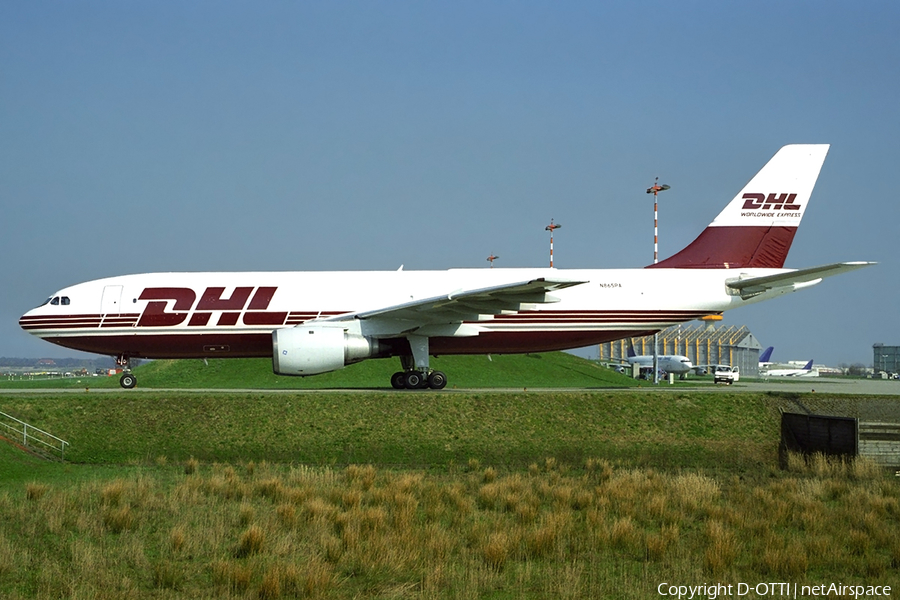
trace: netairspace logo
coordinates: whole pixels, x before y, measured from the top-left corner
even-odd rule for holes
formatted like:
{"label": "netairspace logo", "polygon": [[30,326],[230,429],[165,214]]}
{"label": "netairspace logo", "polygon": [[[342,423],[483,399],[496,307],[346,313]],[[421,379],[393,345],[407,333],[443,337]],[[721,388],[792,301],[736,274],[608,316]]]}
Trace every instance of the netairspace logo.
{"label": "netairspace logo", "polygon": [[767,597],[800,598],[815,597],[866,598],[891,597],[891,586],[857,585],[846,585],[842,583],[835,583],[815,585],[802,585],[786,582],[768,582],[753,584],[744,583],[728,584],[677,585],[664,582],[657,587],[657,591],[660,596],[691,600],[695,598],[711,600],[728,597],[742,597],[752,593],[757,597]]}

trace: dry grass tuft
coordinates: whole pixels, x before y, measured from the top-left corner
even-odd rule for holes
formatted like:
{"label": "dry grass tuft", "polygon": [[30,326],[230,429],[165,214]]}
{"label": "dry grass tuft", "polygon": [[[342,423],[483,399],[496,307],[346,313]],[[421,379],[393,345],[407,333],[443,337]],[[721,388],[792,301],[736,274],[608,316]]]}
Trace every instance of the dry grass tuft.
{"label": "dry grass tuft", "polygon": [[253,573],[250,567],[242,564],[221,560],[213,563],[211,566],[213,581],[216,585],[223,588],[230,593],[244,593],[249,589]]}
{"label": "dry grass tuft", "polygon": [[276,506],[276,514],[283,525],[289,528],[293,528],[297,523],[297,513],[296,508],[293,504],[283,503]]}
{"label": "dry grass tuft", "polygon": [[178,590],[182,586],[183,572],[175,565],[171,561],[163,560],[153,564],[153,574],[152,578],[154,587],[173,590]]}
{"label": "dry grass tuft", "polygon": [[787,454],[787,470],[792,473],[817,477],[824,480],[830,479],[834,480],[847,479],[857,481],[871,481],[880,479],[884,477],[883,469],[870,458],[858,456],[854,457],[829,456],[822,453],[808,455],[792,452]]}
{"label": "dry grass tuft", "polygon": [[613,468],[610,462],[605,459],[588,458],[585,462],[585,469],[588,475],[602,482],[608,480],[613,474]]}
{"label": "dry grass tuft", "polygon": [[796,578],[805,574],[808,568],[808,559],[806,551],[802,544],[795,541],[785,540],[769,534],[760,555],[757,559],[756,565],[761,573],[786,578]]}
{"label": "dry grass tuft", "polygon": [[356,489],[351,489],[342,491],[340,498],[341,505],[346,509],[349,509],[357,507],[362,503],[363,497],[363,491]]}
{"label": "dry grass tuft", "polygon": [[868,457],[856,456],[850,463],[848,468],[851,479],[859,481],[869,481],[881,479],[884,475],[884,471],[882,467],[878,465],[875,461]]}
{"label": "dry grass tuft", "polygon": [[491,483],[495,481],[497,477],[497,472],[495,468],[491,467],[487,467],[484,471],[482,475],[482,481],[485,483]]}
{"label": "dry grass tuft", "polygon": [[273,477],[260,482],[256,486],[256,493],[262,497],[274,501],[282,500],[286,494],[286,490],[280,478]]}
{"label": "dry grass tuft", "polygon": [[483,544],[481,551],[484,561],[492,570],[499,571],[504,567],[512,551],[512,542],[510,536],[503,532],[496,532],[489,535],[488,539]]}
{"label": "dry grass tuft", "polygon": [[616,520],[611,527],[609,535],[611,543],[615,546],[621,549],[628,549],[634,545],[638,540],[638,530],[630,516],[626,516]]}
{"label": "dry grass tuft", "polygon": [[280,565],[273,565],[264,573],[261,584],[258,591],[258,597],[262,600],[270,600],[280,598],[282,595],[283,582],[284,578],[283,569]]}
{"label": "dry grass tuft", "polygon": [[40,500],[46,493],[49,489],[49,486],[39,483],[31,482],[26,484],[25,488],[26,492],[26,497],[28,500],[35,501]]}
{"label": "dry grass tuft", "polygon": [[241,503],[238,516],[238,521],[241,525],[246,526],[253,522],[256,514],[254,506],[247,501]]}
{"label": "dry grass tuft", "polygon": [[103,522],[107,529],[114,533],[118,534],[133,529],[135,522],[135,516],[130,506],[126,505],[118,508],[109,508],[104,511],[103,518]]}
{"label": "dry grass tuft", "polygon": [[199,469],[199,461],[192,457],[185,462],[184,467],[184,475],[193,475],[198,473]]}
{"label": "dry grass tuft", "polygon": [[113,480],[104,486],[101,492],[101,498],[104,503],[111,506],[118,506],[126,492],[127,486],[126,482],[120,479]]}
{"label": "dry grass tuft", "polygon": [[720,497],[720,486],[716,481],[702,474],[690,473],[676,476],[672,482],[672,488],[679,503],[690,510],[703,509],[708,507]]}
{"label": "dry grass tuft", "polygon": [[185,527],[180,525],[173,528],[170,532],[169,538],[170,546],[174,552],[180,552],[185,548],[186,538]]}
{"label": "dry grass tuft", "polygon": [[10,572],[15,568],[17,552],[13,545],[0,533],[0,577]]}
{"label": "dry grass tuft", "polygon": [[262,529],[256,525],[251,525],[241,534],[235,554],[236,558],[243,558],[257,554],[261,552],[263,548],[266,536]]}
{"label": "dry grass tuft", "polygon": [[546,520],[535,530],[527,535],[525,540],[526,550],[526,556],[533,558],[552,556],[560,547],[560,543],[571,523],[571,516],[566,513],[555,513],[548,516]]}
{"label": "dry grass tuft", "polygon": [[353,484],[358,485],[364,490],[370,490],[373,486],[375,482],[377,474],[376,468],[371,465],[359,466],[361,465],[349,465],[346,470],[346,474],[347,480]]}
{"label": "dry grass tuft", "polygon": [[726,572],[733,564],[738,554],[738,545],[735,534],[729,530],[719,521],[713,519],[706,524],[706,536],[708,540],[708,545],[704,555],[706,568],[712,575],[720,575]]}
{"label": "dry grass tuft", "polygon": [[326,594],[333,585],[335,574],[332,566],[317,556],[313,556],[306,565],[302,573],[302,592],[309,597],[319,597]]}
{"label": "dry grass tuft", "polygon": [[670,548],[678,543],[680,531],[678,525],[664,525],[658,533],[647,533],[645,536],[646,559],[652,561],[660,561],[665,557]]}

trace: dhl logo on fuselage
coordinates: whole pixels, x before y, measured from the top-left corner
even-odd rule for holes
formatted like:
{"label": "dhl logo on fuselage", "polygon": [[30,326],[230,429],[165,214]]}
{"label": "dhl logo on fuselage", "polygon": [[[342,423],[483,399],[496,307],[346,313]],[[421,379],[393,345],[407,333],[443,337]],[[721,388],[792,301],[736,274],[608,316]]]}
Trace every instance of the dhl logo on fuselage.
{"label": "dhl logo on fuselage", "polygon": [[[198,300],[196,292],[191,288],[172,287],[144,288],[138,299],[149,301],[137,324],[138,327],[176,326],[185,322],[190,314],[189,326],[208,326],[214,311],[220,313],[215,325],[220,326],[236,325],[242,313],[244,325],[276,325],[283,324],[287,316],[287,312],[272,312],[266,311],[278,287],[235,287],[229,298],[223,297],[226,287],[207,287]],[[166,310],[170,302],[173,302],[172,313]]]}

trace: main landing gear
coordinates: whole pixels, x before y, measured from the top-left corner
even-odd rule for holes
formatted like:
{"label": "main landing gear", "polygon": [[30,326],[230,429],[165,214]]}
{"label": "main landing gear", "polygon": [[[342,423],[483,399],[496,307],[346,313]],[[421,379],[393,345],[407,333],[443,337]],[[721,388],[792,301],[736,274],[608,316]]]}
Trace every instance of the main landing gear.
{"label": "main landing gear", "polygon": [[429,361],[428,336],[408,335],[407,339],[413,356],[404,355],[400,357],[403,370],[396,373],[391,377],[391,384],[394,389],[443,389],[447,383],[446,375],[440,371],[430,369],[428,365]]}
{"label": "main landing gear", "polygon": [[443,389],[447,383],[446,375],[440,371],[431,371],[427,376],[424,372],[415,370],[409,371],[401,371],[394,374],[391,378],[391,384],[394,389]]}
{"label": "main landing gear", "polygon": [[124,369],[124,372],[120,379],[120,386],[125,389],[131,389],[135,387],[137,383],[136,377],[131,373],[130,362],[130,358],[126,355],[119,355],[116,359],[116,364]]}

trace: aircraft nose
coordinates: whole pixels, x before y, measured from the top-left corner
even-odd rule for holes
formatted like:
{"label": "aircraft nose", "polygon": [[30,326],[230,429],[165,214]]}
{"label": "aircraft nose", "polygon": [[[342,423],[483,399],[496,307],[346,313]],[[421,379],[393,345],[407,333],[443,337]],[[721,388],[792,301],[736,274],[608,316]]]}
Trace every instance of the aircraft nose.
{"label": "aircraft nose", "polygon": [[38,327],[39,318],[37,314],[37,309],[31,309],[19,318],[18,323],[21,329],[29,332]]}

